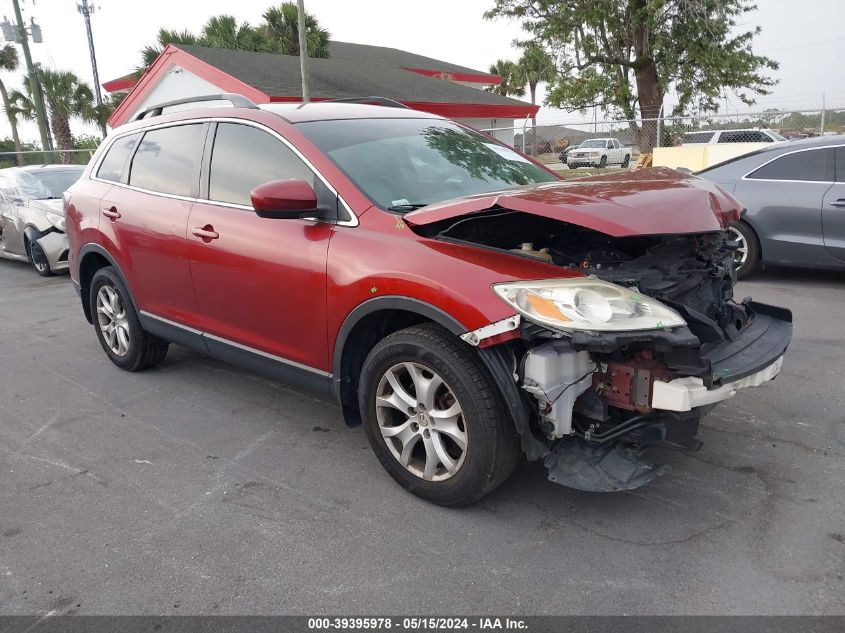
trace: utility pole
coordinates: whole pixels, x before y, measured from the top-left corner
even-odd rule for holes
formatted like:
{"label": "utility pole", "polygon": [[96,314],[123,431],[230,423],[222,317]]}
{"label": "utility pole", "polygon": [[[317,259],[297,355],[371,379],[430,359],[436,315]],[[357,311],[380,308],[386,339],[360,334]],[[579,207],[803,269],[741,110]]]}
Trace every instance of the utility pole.
{"label": "utility pole", "polygon": [[825,120],[825,106],[826,108],[825,99],[826,96],[824,92],[822,95],[822,108],[821,112],[820,131],[820,136],[824,136]]}
{"label": "utility pole", "polygon": [[16,22],[23,51],[29,77],[33,103],[35,107],[37,121],[43,150],[48,151],[52,150],[48,132],[46,114],[42,97],[40,82],[29,50],[28,35],[22,16],[19,3],[19,0],[12,0]]}
{"label": "utility pole", "polygon": [[297,0],[298,12],[298,34],[301,80],[302,102],[305,103],[309,102],[310,98],[308,87],[307,61],[308,57],[306,31],[304,0]]}
{"label": "utility pole", "polygon": [[[85,21],[94,82],[94,93],[97,105],[102,106],[102,101],[95,50],[91,25],[91,14],[95,11],[95,7],[87,2],[89,0],[81,0],[77,5],[77,9],[83,16]],[[101,124],[101,132],[105,138],[107,132],[105,124]]]}

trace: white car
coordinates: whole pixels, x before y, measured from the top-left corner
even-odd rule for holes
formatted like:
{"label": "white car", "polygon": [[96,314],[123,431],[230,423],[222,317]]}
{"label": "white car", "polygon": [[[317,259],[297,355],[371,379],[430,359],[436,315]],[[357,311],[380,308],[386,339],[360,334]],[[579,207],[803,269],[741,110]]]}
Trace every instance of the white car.
{"label": "white car", "polygon": [[681,145],[721,144],[726,143],[759,143],[782,142],[789,140],[772,129],[752,129],[713,130],[689,132],[682,134]]}
{"label": "white car", "polygon": [[612,164],[627,168],[630,163],[632,148],[623,147],[616,138],[597,138],[586,140],[577,147],[568,152],[566,157],[569,168],[573,169],[586,166],[593,166],[602,168]]}

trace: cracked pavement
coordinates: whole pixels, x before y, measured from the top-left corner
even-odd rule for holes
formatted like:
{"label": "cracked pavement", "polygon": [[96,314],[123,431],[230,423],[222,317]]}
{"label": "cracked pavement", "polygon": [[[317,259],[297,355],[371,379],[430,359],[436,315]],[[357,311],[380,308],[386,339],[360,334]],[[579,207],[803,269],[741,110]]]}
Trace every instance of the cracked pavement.
{"label": "cracked pavement", "polygon": [[651,485],[629,493],[590,494],[548,483],[543,466],[525,463],[505,485],[473,507],[451,511],[429,505],[397,487],[371,454],[362,430],[345,428],[336,405],[175,346],[160,367],[136,375],[122,372],[106,361],[66,276],[42,280],[26,264],[0,262],[0,614],[404,614],[845,614],[845,461],[845,336],[836,307],[845,305],[845,278],[841,273],[771,270],[740,284],[736,294],[792,308],[795,314],[795,335],[779,379],[721,405],[704,421],[700,453],[653,452],[672,469]]}

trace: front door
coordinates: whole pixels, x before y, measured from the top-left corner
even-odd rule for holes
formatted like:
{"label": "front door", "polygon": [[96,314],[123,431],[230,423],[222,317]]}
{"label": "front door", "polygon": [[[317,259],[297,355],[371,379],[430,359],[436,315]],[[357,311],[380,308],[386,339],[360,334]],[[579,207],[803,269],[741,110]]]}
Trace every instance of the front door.
{"label": "front door", "polygon": [[326,332],[326,258],[333,225],[325,222],[301,219],[271,219],[258,217],[251,208],[250,193],[253,188],[268,181],[295,177],[304,179],[315,187],[320,200],[322,184],[306,164],[280,139],[265,129],[241,123],[218,123],[210,133],[213,145],[208,158],[207,200],[198,201],[190,211],[187,240],[189,260],[200,312],[200,323],[197,327],[206,333],[212,352],[216,343],[278,357],[297,365],[328,371],[328,358]]}

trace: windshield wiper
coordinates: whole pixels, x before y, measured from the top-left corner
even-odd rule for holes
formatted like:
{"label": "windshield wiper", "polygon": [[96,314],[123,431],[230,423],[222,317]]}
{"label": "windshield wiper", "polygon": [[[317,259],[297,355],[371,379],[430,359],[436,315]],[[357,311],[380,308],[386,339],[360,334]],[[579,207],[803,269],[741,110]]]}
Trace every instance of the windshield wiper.
{"label": "windshield wiper", "polygon": [[386,208],[390,211],[402,211],[406,212],[416,210],[423,207],[427,206],[427,204],[419,203],[412,204],[409,203],[405,204],[393,205]]}

